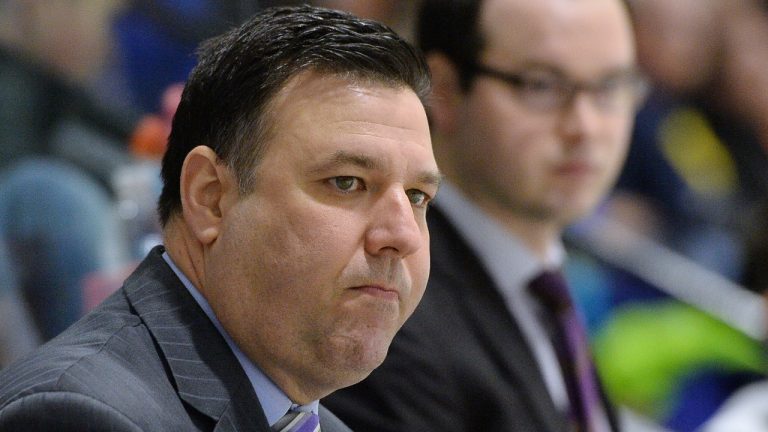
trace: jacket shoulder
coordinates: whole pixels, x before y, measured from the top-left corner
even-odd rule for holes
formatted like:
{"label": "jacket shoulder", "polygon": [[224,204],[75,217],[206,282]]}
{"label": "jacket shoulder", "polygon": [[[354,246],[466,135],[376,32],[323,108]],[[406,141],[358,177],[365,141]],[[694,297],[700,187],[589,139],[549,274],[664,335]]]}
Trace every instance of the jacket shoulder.
{"label": "jacket shoulder", "polygon": [[91,432],[106,430],[121,432],[141,432],[141,428],[126,416],[108,404],[86,395],[69,392],[53,392],[35,393],[16,399],[3,408],[0,412],[0,430],[49,431],[54,430],[62,432],[76,431]]}
{"label": "jacket shoulder", "polygon": [[187,417],[151,335],[141,320],[131,310],[121,289],[102,305],[57,337],[27,357],[10,366],[0,374],[0,418],[21,419],[29,413],[43,412],[49,408],[66,412],[62,407],[68,408],[72,417],[86,417],[93,409],[98,416],[119,412],[129,420],[141,425],[169,424]]}
{"label": "jacket shoulder", "polygon": [[64,332],[25,357],[12,364],[0,373],[0,408],[17,398],[39,391],[58,390],[63,377],[77,369],[77,365],[95,358],[100,358],[120,345],[121,334],[129,333],[125,330],[140,325],[140,319],[127,312],[128,308],[124,296],[118,291],[100,307],[87,315]]}

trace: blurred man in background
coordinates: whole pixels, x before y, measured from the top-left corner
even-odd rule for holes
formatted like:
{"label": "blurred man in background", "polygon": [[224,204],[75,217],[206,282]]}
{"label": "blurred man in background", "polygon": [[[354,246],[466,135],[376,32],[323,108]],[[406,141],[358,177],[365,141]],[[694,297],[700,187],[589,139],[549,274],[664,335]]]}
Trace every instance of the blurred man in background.
{"label": "blurred man in background", "polygon": [[[361,383],[332,395],[326,402],[354,428],[369,431],[462,431],[495,430],[520,431],[617,430],[613,407],[605,397],[589,361],[581,323],[574,319],[570,296],[557,275],[565,257],[560,237],[564,227],[592,210],[611,188],[625,158],[634,113],[644,94],[644,83],[636,68],[632,29],[625,5],[617,0],[544,0],[426,1],[420,13],[417,37],[433,73],[435,87],[430,114],[436,157],[448,180],[428,218],[431,231],[432,271],[425,299],[394,342],[385,363]],[[562,331],[581,333],[580,343],[565,342]],[[568,328],[556,319],[571,316]],[[557,299],[542,292],[558,290]]]}

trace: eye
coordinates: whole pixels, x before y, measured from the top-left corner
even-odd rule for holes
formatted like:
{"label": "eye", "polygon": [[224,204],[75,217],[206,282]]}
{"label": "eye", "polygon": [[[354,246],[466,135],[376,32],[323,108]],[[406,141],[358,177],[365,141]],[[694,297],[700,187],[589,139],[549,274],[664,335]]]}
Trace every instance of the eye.
{"label": "eye", "polygon": [[525,75],[521,76],[521,87],[525,92],[545,93],[558,91],[562,85],[560,80],[555,77],[536,74],[529,75]]}
{"label": "eye", "polygon": [[604,97],[613,95],[619,93],[621,93],[624,89],[629,87],[627,80],[620,77],[613,77],[606,79],[599,82],[594,86],[594,93]]}
{"label": "eye", "polygon": [[637,85],[632,76],[624,75],[621,75],[607,78],[597,83],[592,87],[592,91],[598,102],[606,106],[621,104],[633,104],[637,96],[641,94],[638,90]]}
{"label": "eye", "polygon": [[431,200],[431,197],[426,193],[422,191],[415,189],[409,189],[406,193],[410,201],[414,206],[422,208],[427,206]]}
{"label": "eye", "polygon": [[365,186],[361,178],[350,176],[338,176],[328,179],[331,185],[342,192],[348,193],[357,190],[364,190]]}

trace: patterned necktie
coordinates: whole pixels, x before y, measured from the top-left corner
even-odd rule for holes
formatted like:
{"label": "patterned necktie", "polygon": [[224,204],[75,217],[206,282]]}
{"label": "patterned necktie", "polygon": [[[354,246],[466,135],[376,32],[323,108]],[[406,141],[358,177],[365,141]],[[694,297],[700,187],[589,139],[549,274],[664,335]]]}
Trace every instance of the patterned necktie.
{"label": "patterned necktie", "polygon": [[319,417],[318,415],[311,412],[295,411],[288,411],[288,413],[278,420],[271,428],[273,432],[320,432]]}
{"label": "patterned necktie", "polygon": [[611,430],[601,400],[597,377],[590,352],[584,326],[575,309],[565,280],[560,272],[546,271],[531,281],[528,288],[539,301],[545,312],[542,318],[552,340],[562,371],[570,401],[570,418],[580,431],[602,432]]}

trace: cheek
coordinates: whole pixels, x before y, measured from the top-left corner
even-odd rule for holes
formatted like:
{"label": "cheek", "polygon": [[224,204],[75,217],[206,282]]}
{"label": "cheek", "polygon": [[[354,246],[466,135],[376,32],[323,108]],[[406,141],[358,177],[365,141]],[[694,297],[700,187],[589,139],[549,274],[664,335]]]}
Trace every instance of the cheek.
{"label": "cheek", "polygon": [[359,217],[355,217],[345,210],[307,202],[302,206],[297,206],[282,214],[268,230],[269,234],[257,248],[272,257],[266,270],[272,275],[273,286],[280,287],[280,292],[274,294],[282,297],[305,298],[315,303],[313,310],[319,310],[335,301],[341,289],[339,285],[345,272],[352,267],[354,263],[363,264],[362,239]]}
{"label": "cheek", "polygon": [[306,289],[308,285],[316,286],[321,279],[330,272],[339,271],[340,258],[345,252],[338,243],[343,242],[343,234],[338,231],[339,227],[320,223],[315,219],[302,218],[300,214],[285,218],[275,226],[268,229],[268,234],[261,238],[261,243],[253,246],[266,257],[271,258],[265,263],[266,268],[262,270],[272,274],[274,285],[296,290]]}
{"label": "cheek", "polygon": [[318,222],[318,217],[307,214],[307,209],[274,208],[262,204],[247,208],[235,215],[231,223],[226,224],[228,229],[222,238],[228,251],[224,254],[228,262],[223,263],[228,272],[220,277],[236,279],[250,295],[266,298],[276,298],[299,295],[300,290],[308,285],[316,285],[314,278],[320,275],[319,269],[326,269],[330,267],[331,256],[327,251],[332,249],[328,243],[333,237],[332,230],[324,224]]}
{"label": "cheek", "polygon": [[529,143],[536,139],[536,128],[524,122],[515,122],[514,116],[504,115],[499,112],[485,114],[482,118],[476,118],[474,123],[468,127],[461,145],[461,157],[458,163],[471,170],[472,174],[480,177],[491,176],[495,178],[503,178],[513,174],[526,166],[531,155],[529,149]]}
{"label": "cheek", "polygon": [[627,115],[627,119],[617,119],[614,127],[610,128],[605,139],[605,144],[598,154],[604,155],[608,173],[613,174],[621,170],[626,158],[629,149],[629,145],[631,130],[634,122]]}
{"label": "cheek", "polygon": [[411,278],[411,291],[408,297],[407,302],[404,306],[403,310],[405,320],[413,312],[420,301],[425,291],[429,276],[430,268],[429,235],[427,235],[424,245],[419,252],[406,259],[406,265]]}
{"label": "cheek", "polygon": [[496,138],[496,147],[494,152],[486,156],[485,166],[480,168],[486,170],[494,178],[502,179],[504,187],[509,188],[508,193],[516,190],[523,191],[540,182],[543,178],[546,171],[546,165],[549,159],[548,152],[552,142],[544,137],[539,129],[530,125],[509,124]]}
{"label": "cheek", "polygon": [[296,257],[299,265],[306,267],[306,271],[315,272],[324,268],[335,269],[340,272],[343,265],[349,261],[357,248],[361,245],[361,237],[357,224],[358,220],[347,212],[334,207],[316,206],[309,204],[288,213],[283,219],[280,238],[275,239],[275,248],[285,248],[286,256]]}
{"label": "cheek", "polygon": [[483,117],[478,119],[478,126],[475,130],[479,139],[476,143],[482,147],[486,166],[497,166],[502,172],[511,170],[511,166],[515,166],[516,170],[523,169],[536,161],[543,147],[549,142],[554,142],[553,123],[545,118],[539,118],[511,101],[509,96],[493,95],[489,108],[480,113]]}

